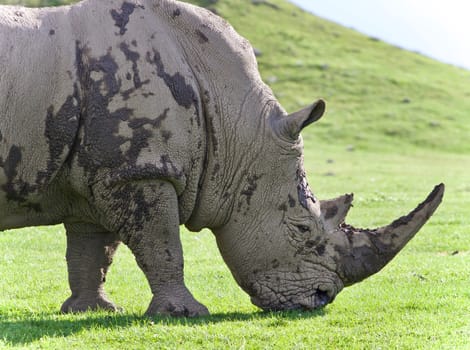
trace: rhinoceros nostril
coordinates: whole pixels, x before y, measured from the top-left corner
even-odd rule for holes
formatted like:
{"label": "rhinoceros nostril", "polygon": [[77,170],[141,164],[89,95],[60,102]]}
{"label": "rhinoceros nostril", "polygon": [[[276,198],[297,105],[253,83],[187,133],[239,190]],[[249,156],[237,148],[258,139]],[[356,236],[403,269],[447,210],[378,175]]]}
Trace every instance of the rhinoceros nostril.
{"label": "rhinoceros nostril", "polygon": [[318,288],[315,294],[315,307],[322,307],[326,305],[331,302],[332,298],[329,295],[327,291],[323,291],[319,289]]}

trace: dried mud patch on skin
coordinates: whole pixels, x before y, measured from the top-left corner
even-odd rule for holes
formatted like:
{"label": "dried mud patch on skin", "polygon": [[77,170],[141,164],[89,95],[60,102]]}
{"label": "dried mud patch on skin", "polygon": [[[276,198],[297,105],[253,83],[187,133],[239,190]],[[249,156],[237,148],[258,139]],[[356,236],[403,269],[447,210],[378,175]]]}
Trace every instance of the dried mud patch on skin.
{"label": "dried mud patch on skin", "polygon": [[198,29],[194,32],[196,33],[198,37],[198,41],[200,44],[204,44],[209,42],[209,41],[208,37],[200,30]]}
{"label": "dried mud patch on skin", "polygon": [[[416,208],[407,215],[403,216],[392,222],[390,226],[393,228],[395,228],[399,227],[403,225],[407,225],[413,218],[417,212],[422,211],[423,207],[432,202],[435,200],[436,196],[438,196],[444,185],[442,184],[438,184],[440,185],[435,186],[433,190],[424,201],[419,204]],[[426,219],[427,220],[432,214],[431,212]]]}
{"label": "dried mud patch on skin", "polygon": [[157,75],[162,78],[166,85],[169,89],[173,97],[178,104],[188,109],[189,109],[193,104],[196,110],[196,118],[198,127],[202,126],[199,117],[199,111],[198,98],[196,93],[191,85],[186,83],[185,78],[178,72],[172,75],[166,72],[160,53],[154,49],[153,52],[153,56],[149,51],[147,54],[147,61],[155,66],[157,70]]}
{"label": "dried mud patch on skin", "polygon": [[254,175],[252,176],[248,176],[247,179],[247,186],[239,193],[242,195],[246,197],[246,203],[249,207],[251,203],[251,199],[255,192],[258,186],[257,185],[257,181],[262,177],[260,176]]}
{"label": "dried mud patch on skin", "polygon": [[[81,48],[80,43],[76,42],[76,60],[77,70],[84,97],[84,117],[82,121],[84,133],[78,154],[79,164],[94,174],[100,167],[114,168],[126,161],[119,147],[127,140],[118,134],[120,122],[129,119],[132,114],[132,109],[122,108],[110,113],[108,107],[111,100],[120,91],[121,83],[116,77],[119,68],[110,50],[103,56],[96,58],[92,57],[87,47]],[[91,79],[92,72],[101,74],[101,79]]]}
{"label": "dried mud patch on skin", "polygon": [[298,183],[297,187],[298,193],[298,198],[300,203],[303,207],[307,209],[309,208],[308,201],[311,200],[314,204],[316,201],[316,199],[314,195],[311,191],[308,184],[305,171],[304,171],[301,166],[297,171],[297,179]]}
{"label": "dried mud patch on skin", "polygon": [[[139,169],[136,164],[141,151],[149,146],[149,141],[159,129],[164,141],[168,142],[171,137],[171,132],[162,129],[162,123],[167,119],[170,108],[165,108],[157,118],[137,117],[133,109],[125,107],[110,111],[109,106],[114,96],[120,94],[122,85],[121,81],[118,77],[119,67],[110,50],[104,55],[94,58],[86,46],[82,48],[77,41],[76,46],[76,60],[77,72],[83,94],[83,117],[80,124],[84,131],[76,147],[79,163],[93,179],[100,168],[122,169],[122,178],[133,173],[126,170],[132,168]],[[170,159],[163,158],[161,169],[153,165],[151,172],[149,168],[143,169],[146,176],[151,173],[169,176],[168,169],[173,170],[175,174],[181,176],[181,171],[176,170]],[[124,44],[121,48],[129,61],[133,62],[133,67],[139,55]],[[125,123],[132,132],[131,137],[119,133],[121,123]],[[134,83],[139,87],[146,83],[135,77],[139,73],[135,70]],[[122,145],[127,143],[129,145],[126,151],[122,150]]]}
{"label": "dried mud patch on skin", "polygon": [[128,29],[126,27],[129,22],[131,15],[137,7],[144,9],[144,6],[140,5],[140,6],[127,2],[123,2],[122,6],[121,6],[120,10],[112,9],[110,12],[111,16],[115,23],[115,26],[120,29],[118,35],[124,35]]}
{"label": "dried mud patch on skin", "polygon": [[[123,99],[125,100],[129,99],[131,93],[135,92],[136,90],[149,83],[150,81],[149,79],[142,81],[140,77],[140,74],[138,66],[138,61],[140,58],[140,54],[136,51],[131,50],[128,44],[122,42],[119,47],[125,56],[127,60],[132,63],[132,75],[128,72],[128,80],[132,79],[134,84],[134,88],[132,88],[126,91],[122,92]],[[133,42],[134,46],[138,43]]]}
{"label": "dried mud patch on skin", "polygon": [[[131,239],[135,245],[136,243],[143,238],[140,232],[143,230],[146,223],[152,220],[151,209],[155,207],[158,203],[158,191],[156,187],[152,188],[153,192],[157,194],[154,198],[148,199],[143,189],[132,183],[128,183],[120,187],[119,191],[114,191],[112,194],[112,198],[114,202],[113,212],[119,216],[126,219],[123,225],[119,230],[124,242],[128,245]],[[132,235],[129,235],[130,232],[136,232]],[[126,202],[126,206],[122,205]]]}
{"label": "dried mud patch on skin", "polygon": [[289,208],[290,206],[291,208],[295,207],[296,203],[295,199],[289,194],[288,197]]}
{"label": "dried mud patch on skin", "polygon": [[173,20],[174,19],[179,16],[181,15],[181,10],[178,8],[177,8],[173,11],[172,16]]}
{"label": "dried mud patch on skin", "polygon": [[339,208],[335,205],[328,208],[327,209],[325,215],[325,220],[327,220],[334,217],[338,212]]}
{"label": "dried mud patch on skin", "polygon": [[16,145],[11,145],[7,158],[4,160],[0,156],[0,165],[3,169],[7,180],[5,184],[1,187],[5,191],[7,200],[16,202],[22,204],[27,201],[26,197],[31,193],[35,191],[37,187],[26,182],[18,176],[18,168],[22,161],[23,155],[20,147]]}
{"label": "dried mud patch on skin", "polygon": [[38,172],[36,182],[40,185],[47,184],[53,175],[61,166],[61,156],[67,148],[70,151],[76,139],[78,131],[80,114],[81,102],[78,85],[75,83],[73,87],[73,94],[68,96],[60,108],[54,114],[54,106],[52,105],[48,108],[47,112],[45,130],[45,137],[47,140],[49,148],[49,157],[46,170]]}

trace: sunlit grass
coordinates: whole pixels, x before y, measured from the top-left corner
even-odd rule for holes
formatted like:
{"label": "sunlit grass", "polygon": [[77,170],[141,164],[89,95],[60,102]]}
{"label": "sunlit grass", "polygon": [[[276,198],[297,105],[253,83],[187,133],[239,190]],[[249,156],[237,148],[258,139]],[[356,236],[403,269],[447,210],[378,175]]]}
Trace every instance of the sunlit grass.
{"label": "sunlit grass", "polygon": [[[468,267],[470,263],[470,221],[466,215],[470,207],[460,184],[470,157],[450,156],[446,159],[408,156],[391,156],[386,171],[368,164],[379,164],[384,155],[372,153],[351,153],[344,159],[341,150],[323,149],[324,155],[314,152],[307,158],[311,181],[323,198],[341,194],[349,188],[356,192],[355,206],[351,209],[350,223],[366,226],[382,225],[413,208],[439,178],[448,184],[443,204],[433,218],[389,265],[376,275],[341,292],[332,304],[317,312],[264,313],[251,304],[248,297],[236,284],[218,253],[213,235],[208,231],[197,233],[183,232],[187,284],[197,298],[209,307],[212,316],[194,320],[148,319],[142,316],[151,298],[146,280],[126,247],[121,246],[108,277],[107,290],[113,300],[126,310],[121,314],[113,315],[105,313],[78,315],[60,315],[57,310],[68,295],[65,259],[65,240],[62,227],[32,228],[5,232],[0,237],[0,291],[0,344],[7,346],[58,348],[108,347],[161,348],[257,349],[262,348],[450,348],[466,348],[469,334],[470,292],[468,283]],[[435,160],[447,164],[426,180],[426,175],[433,169]],[[313,159],[335,154],[335,163],[328,163]],[[321,175],[326,169],[336,173],[329,176]],[[371,169],[361,176],[360,169]],[[447,168],[453,169],[453,175],[448,174]]]}

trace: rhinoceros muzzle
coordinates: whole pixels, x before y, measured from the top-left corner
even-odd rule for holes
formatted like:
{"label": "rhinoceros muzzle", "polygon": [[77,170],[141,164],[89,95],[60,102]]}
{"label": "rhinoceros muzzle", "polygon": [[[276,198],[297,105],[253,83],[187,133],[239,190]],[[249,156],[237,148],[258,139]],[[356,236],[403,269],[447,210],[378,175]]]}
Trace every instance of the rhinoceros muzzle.
{"label": "rhinoceros muzzle", "polygon": [[312,265],[309,263],[303,265],[299,272],[275,271],[274,270],[264,274],[264,277],[260,276],[249,285],[245,290],[250,294],[252,303],[257,306],[266,311],[308,310],[318,309],[332,302],[338,293],[343,289],[343,285],[337,274],[319,265]]}
{"label": "rhinoceros muzzle", "polygon": [[330,295],[330,293],[316,289],[314,293],[309,296],[304,297],[298,300],[292,300],[283,302],[279,302],[271,303],[273,302],[264,301],[257,297],[251,297],[251,302],[265,311],[277,311],[300,310],[312,310],[316,309],[321,308],[332,302],[334,300],[335,296]]}

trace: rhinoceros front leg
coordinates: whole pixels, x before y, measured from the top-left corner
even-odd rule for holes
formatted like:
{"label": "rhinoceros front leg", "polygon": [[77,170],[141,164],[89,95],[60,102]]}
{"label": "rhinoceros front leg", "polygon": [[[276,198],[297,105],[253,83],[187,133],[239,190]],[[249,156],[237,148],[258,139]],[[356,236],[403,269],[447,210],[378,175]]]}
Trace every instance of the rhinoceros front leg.
{"label": "rhinoceros front leg", "polygon": [[64,303],[60,310],[65,313],[72,312],[84,312],[88,310],[104,309],[114,311],[118,309],[108,298],[105,293],[103,287],[108,269],[112,262],[113,256],[120,242],[116,234],[107,232],[103,228],[90,224],[74,224],[65,224],[67,236],[67,249],[66,258],[67,262],[70,287],[72,294]]}
{"label": "rhinoceros front leg", "polygon": [[133,253],[139,266],[144,273],[149,283],[153,296],[151,303],[146,312],[147,315],[161,315],[193,317],[209,314],[207,308],[196,300],[184,284],[183,265],[183,256],[179,233],[179,216],[177,195],[173,186],[169,182],[156,180],[151,182],[145,181],[127,184],[112,190],[109,196],[110,200],[105,211],[112,220],[113,216],[115,221],[112,226],[117,227],[122,240],[127,244]]}

